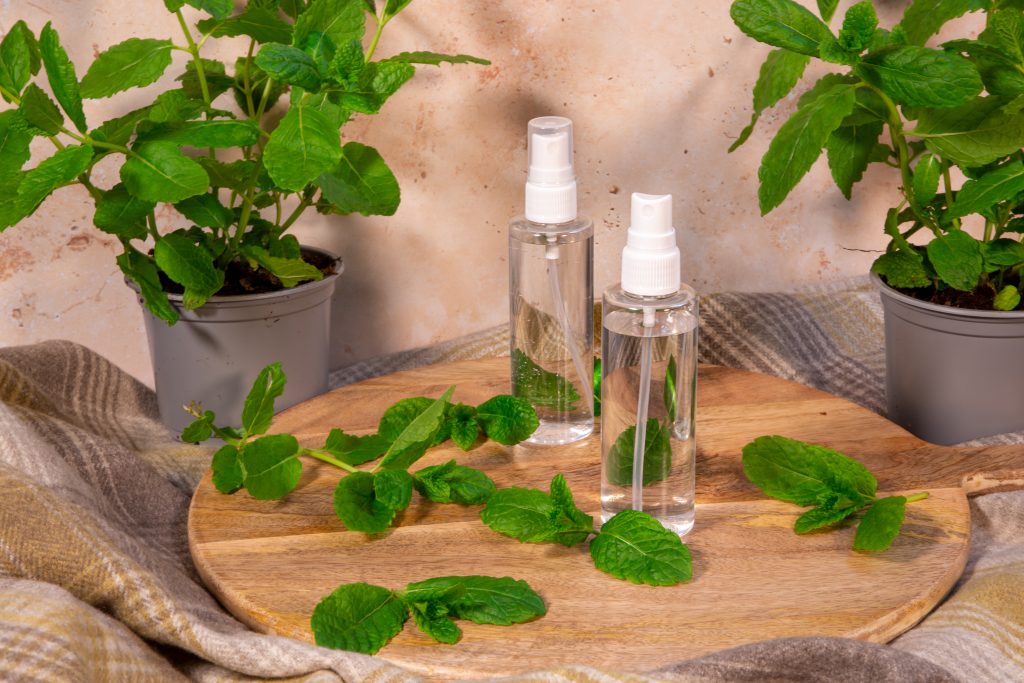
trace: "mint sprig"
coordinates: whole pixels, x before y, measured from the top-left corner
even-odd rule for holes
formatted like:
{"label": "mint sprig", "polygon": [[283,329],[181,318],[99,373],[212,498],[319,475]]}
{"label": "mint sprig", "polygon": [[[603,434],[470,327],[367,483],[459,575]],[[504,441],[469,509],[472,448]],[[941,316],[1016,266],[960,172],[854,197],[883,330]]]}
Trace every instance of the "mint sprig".
{"label": "mint sprig", "polygon": [[858,527],[853,548],[859,551],[882,551],[888,549],[898,535],[904,519],[906,503],[926,499],[929,493],[923,492],[908,496],[876,497],[877,480],[862,464],[834,450],[818,445],[778,436],[763,436],[743,447],[743,466],[746,477],[770,497],[804,506],[813,506],[796,520],[794,529],[799,535],[834,526],[860,512],[865,512]]}
{"label": "mint sprig", "polygon": [[608,520],[598,532],[594,529],[593,518],[577,508],[562,473],[552,479],[549,494],[539,490],[515,487],[498,490],[491,496],[481,514],[482,521],[493,530],[526,543],[555,542],[570,548],[584,542],[593,534],[597,534],[590,544],[590,552],[597,568],[611,575],[634,583],[652,585],[672,585],[689,580],[692,575],[692,559],[688,550],[677,535],[647,513],[626,509]]}
{"label": "mint sprig", "polygon": [[455,643],[461,638],[461,629],[453,622],[457,618],[480,624],[513,625],[546,615],[546,606],[543,600],[526,582],[508,577],[472,576],[445,576],[408,584],[403,590],[396,591],[365,583],[344,584],[318,603],[311,616],[311,627],[318,645],[373,655],[402,630],[411,613],[418,628],[436,641],[447,644]]}

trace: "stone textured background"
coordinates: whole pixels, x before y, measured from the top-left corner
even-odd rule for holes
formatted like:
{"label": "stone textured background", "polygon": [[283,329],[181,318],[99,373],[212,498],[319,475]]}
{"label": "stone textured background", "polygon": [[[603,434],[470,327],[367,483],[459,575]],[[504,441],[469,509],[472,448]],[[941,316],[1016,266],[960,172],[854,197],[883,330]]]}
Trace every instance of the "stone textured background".
{"label": "stone textured background", "polygon": [[[808,80],[763,119],[749,143],[731,156],[725,150],[749,119],[752,87],[767,49],[743,35],[729,20],[729,1],[683,2],[675,0],[416,0],[385,32],[378,56],[414,49],[469,53],[490,58],[492,66],[421,66],[416,78],[391,99],[379,116],[354,120],[342,135],[377,147],[393,168],[403,189],[403,202],[395,217],[324,217],[312,214],[296,232],[301,240],[339,252],[347,263],[335,298],[333,367],[341,367],[360,359],[437,342],[501,323],[507,319],[506,222],[521,211],[526,122],[535,115],[567,115],[574,120],[581,207],[596,223],[596,291],[616,281],[632,191],[673,194],[685,279],[700,291],[783,289],[865,272],[883,243],[881,221],[897,194],[894,170],[876,164],[848,203],[833,185],[823,157],[782,207],[762,219],[756,203],[757,168],[772,132],[788,117]],[[67,187],[50,198],[36,215],[0,235],[0,345],[24,344],[50,338],[69,338],[95,349],[147,383],[152,380],[141,312],[115,265],[117,241],[91,227],[92,206],[84,191]],[[0,0],[0,32],[22,17],[36,32],[51,20],[82,76],[96,53],[128,37],[181,37],[177,23],[158,0]],[[85,105],[91,124],[138,107],[145,93],[137,90]],[[904,0],[875,0],[884,26],[892,26],[908,2]],[[105,187],[117,182],[114,168],[98,181]],[[980,22],[968,17],[958,30],[978,29]],[[179,53],[168,74],[179,73],[185,55]],[[150,88],[156,92],[170,84],[167,78]],[[171,208],[161,215],[173,224]]]}

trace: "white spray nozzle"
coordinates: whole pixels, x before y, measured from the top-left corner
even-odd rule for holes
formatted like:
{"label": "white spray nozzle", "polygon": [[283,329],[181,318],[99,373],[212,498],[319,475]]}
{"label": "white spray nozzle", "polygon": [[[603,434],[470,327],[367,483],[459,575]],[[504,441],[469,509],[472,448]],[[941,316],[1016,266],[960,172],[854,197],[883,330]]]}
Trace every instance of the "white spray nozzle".
{"label": "white spray nozzle", "polygon": [[633,192],[631,200],[631,224],[627,234],[627,242],[622,254],[621,276],[622,288],[629,293],[639,296],[663,296],[676,292],[680,286],[680,253],[676,243],[675,229],[672,224],[672,195],[649,195]]}
{"label": "white spray nozzle", "polygon": [[575,219],[577,215],[576,200],[576,186],[573,162],[573,143],[572,122],[565,117],[548,116],[532,119],[528,125],[528,176],[526,186],[525,216],[528,220],[539,223],[564,223]]}

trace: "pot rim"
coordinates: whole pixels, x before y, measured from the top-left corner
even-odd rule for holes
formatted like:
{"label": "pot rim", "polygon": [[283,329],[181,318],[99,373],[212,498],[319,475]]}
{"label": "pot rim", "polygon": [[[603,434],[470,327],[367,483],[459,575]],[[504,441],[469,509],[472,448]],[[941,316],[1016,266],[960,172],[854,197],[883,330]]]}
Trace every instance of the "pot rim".
{"label": "pot rim", "polygon": [[902,293],[885,283],[877,273],[870,272],[870,279],[883,296],[919,310],[940,315],[951,318],[1009,321],[1024,320],[1024,311],[1002,311],[958,308],[924,301]]}
{"label": "pot rim", "polygon": [[[202,305],[205,307],[211,304],[239,304],[251,302],[256,302],[299,294],[307,294],[329,285],[344,272],[344,263],[341,257],[326,249],[307,245],[300,245],[300,249],[316,252],[333,259],[336,269],[334,273],[324,276],[321,280],[305,282],[290,288],[284,288],[276,291],[250,294],[236,295],[212,296]],[[181,304],[183,300],[183,294],[167,293],[168,300],[175,304]],[[125,281],[127,285],[138,293],[139,289],[135,282],[126,277]]]}

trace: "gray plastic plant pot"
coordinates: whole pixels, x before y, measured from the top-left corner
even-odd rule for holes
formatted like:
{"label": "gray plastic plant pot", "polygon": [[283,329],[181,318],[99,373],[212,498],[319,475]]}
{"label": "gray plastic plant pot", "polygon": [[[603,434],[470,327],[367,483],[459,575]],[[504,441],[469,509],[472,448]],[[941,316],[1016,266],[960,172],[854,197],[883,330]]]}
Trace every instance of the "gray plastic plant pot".
{"label": "gray plastic plant pot", "polygon": [[928,303],[903,294],[885,285],[876,274],[871,277],[880,291],[885,323],[887,417],[914,434],[933,443],[947,445],[981,437],[1024,429],[1024,313],[962,309]]}
{"label": "gray plastic plant pot", "polygon": [[330,339],[331,303],[336,281],[343,269],[341,260],[326,250],[303,247],[336,259],[335,273],[319,280],[276,292],[238,296],[215,296],[197,310],[183,308],[181,295],[169,294],[171,303],[182,317],[171,327],[143,307],[161,419],[176,435],[194,419],[182,408],[192,401],[199,402],[204,410],[214,410],[221,425],[238,426],[246,395],[260,370],[273,362],[280,362],[287,379],[284,394],[274,403],[277,412],[325,392],[328,386]]}

